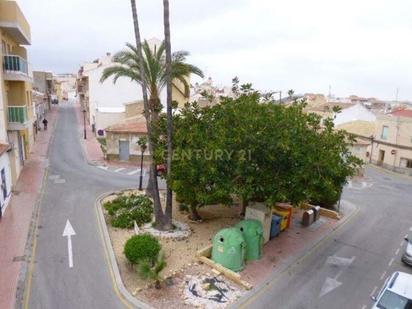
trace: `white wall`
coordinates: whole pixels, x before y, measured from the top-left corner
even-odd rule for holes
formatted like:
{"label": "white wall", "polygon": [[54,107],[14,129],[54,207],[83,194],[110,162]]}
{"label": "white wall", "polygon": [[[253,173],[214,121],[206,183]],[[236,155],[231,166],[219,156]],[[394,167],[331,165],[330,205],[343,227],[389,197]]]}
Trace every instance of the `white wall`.
{"label": "white wall", "polygon": [[103,130],[109,126],[116,124],[124,120],[125,118],[125,112],[117,113],[109,113],[101,112],[97,111],[95,121],[96,119],[96,135],[98,130]]}
{"label": "white wall", "polygon": [[141,90],[141,86],[127,78],[119,78],[115,84],[113,84],[113,79],[109,78],[103,83],[99,83],[104,69],[112,64],[108,65],[103,65],[93,70],[87,72],[89,79],[89,93],[90,115],[90,124],[93,124],[93,116],[96,117],[96,107],[124,107],[124,103],[141,100],[142,96]]}
{"label": "white wall", "polygon": [[336,114],[336,117],[334,121],[335,126],[340,125],[344,123],[361,120],[365,121],[374,122],[376,121],[376,116],[366,108],[360,104],[357,104],[349,108],[344,109],[340,113]]}
{"label": "white wall", "polygon": [[[1,189],[0,191],[0,203],[2,207],[2,212],[4,215],[4,212],[9,203],[11,195],[12,180],[11,173],[11,167],[10,165],[8,153],[4,153],[4,154],[0,156],[0,172],[3,168],[5,169],[6,179],[7,195],[8,195],[5,200],[3,197],[3,193]],[[0,185],[1,183],[1,177],[0,179]]]}

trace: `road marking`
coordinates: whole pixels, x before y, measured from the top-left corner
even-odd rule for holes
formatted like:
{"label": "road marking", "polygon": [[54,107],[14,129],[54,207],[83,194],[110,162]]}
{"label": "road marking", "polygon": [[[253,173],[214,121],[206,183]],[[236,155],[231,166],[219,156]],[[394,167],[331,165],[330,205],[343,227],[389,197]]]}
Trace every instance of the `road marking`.
{"label": "road marking", "polygon": [[125,168],[119,168],[115,170],[115,172],[119,172],[125,170]]}
{"label": "road marking", "polygon": [[362,309],[366,309],[367,307],[367,305],[364,305],[360,308]]}
{"label": "road marking", "polygon": [[103,170],[108,170],[109,167],[107,166],[96,166],[99,168]]}
{"label": "road marking", "polygon": [[51,180],[55,180],[61,177],[59,176],[61,175],[50,175],[48,178]]}
{"label": "road marking", "polygon": [[376,292],[378,288],[379,287],[375,286],[370,294],[370,297],[372,297]]}
{"label": "road marking", "polygon": [[243,303],[239,305],[239,308],[247,308],[249,304],[262,294],[264,293],[274,284],[285,274],[289,271],[295,266],[298,265],[306,259],[306,258],[314,253],[316,249],[323,245],[328,240],[331,238],[346,225],[354,219],[360,212],[360,208],[356,206],[356,208],[345,221],[326,236],[320,240],[302,256],[298,258],[276,276],[262,288],[257,291],[250,298],[246,299]]}
{"label": "road marking", "polygon": [[402,247],[405,241],[406,240],[402,240],[400,243],[400,247]]}
{"label": "road marking", "polygon": [[67,220],[66,223],[62,236],[65,237],[67,237],[68,245],[68,254],[69,264],[69,268],[73,268],[73,258],[72,245],[71,236],[77,235],[76,234],[69,220]]}
{"label": "road marking", "polygon": [[382,280],[386,277],[386,273],[388,272],[384,271],[381,276],[380,279],[381,280]]}
{"label": "road marking", "polygon": [[350,258],[346,258],[335,256],[329,256],[327,260],[327,264],[330,264],[336,266],[349,266],[355,260],[355,256],[353,256]]}
{"label": "road marking", "polygon": [[104,221],[103,223],[100,217],[97,207],[95,207],[95,211],[97,218],[98,222],[98,229],[104,249],[105,253],[105,258],[107,266],[108,267],[112,282],[112,287],[115,292],[115,293],[120,300],[127,308],[132,309],[132,307],[129,303],[120,292],[116,283],[115,277],[110,261],[109,254],[109,250],[105,241],[105,236],[104,238],[102,224],[106,224]]}
{"label": "road marking", "polygon": [[342,285],[342,282],[340,282],[337,280],[343,272],[341,269],[334,278],[327,277],[322,287],[320,292],[319,297],[322,297],[335,289]]}
{"label": "road marking", "polygon": [[57,184],[61,184],[66,183],[66,180],[64,179],[58,179],[54,180],[54,183]]}
{"label": "road marking", "polygon": [[398,248],[395,253],[395,255],[398,255],[400,251],[400,249]]}
{"label": "road marking", "polygon": [[394,258],[392,258],[388,264],[389,267],[393,264],[394,260]]}
{"label": "road marking", "polygon": [[128,175],[132,175],[136,174],[140,172],[140,169],[136,169],[138,170],[135,170],[131,172],[128,173]]}

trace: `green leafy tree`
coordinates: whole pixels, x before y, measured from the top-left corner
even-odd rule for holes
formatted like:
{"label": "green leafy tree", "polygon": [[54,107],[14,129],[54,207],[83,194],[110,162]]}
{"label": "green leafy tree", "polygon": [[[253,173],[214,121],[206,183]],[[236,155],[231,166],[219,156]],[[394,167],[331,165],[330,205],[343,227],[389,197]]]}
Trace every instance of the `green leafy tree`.
{"label": "green leafy tree", "polygon": [[[311,201],[330,208],[338,199],[346,179],[354,174],[361,162],[349,153],[348,146],[353,140],[346,132],[334,130],[332,119],[323,120],[317,115],[303,113],[304,104],[296,101],[290,106],[275,104],[270,96],[263,95],[253,90],[250,84],[239,86],[238,80],[234,79],[234,88],[236,92],[236,98],[222,98],[221,103],[210,108],[201,109],[195,104],[187,105],[175,121],[175,159],[173,163],[175,168],[171,176],[174,190],[180,200],[191,207],[193,217],[198,217],[194,210],[212,200],[219,200],[226,203],[230,201],[230,195],[234,194],[241,198],[244,207],[251,201],[259,201],[271,204],[280,201],[289,201],[295,204],[304,201]],[[208,152],[213,154],[224,152],[225,156],[204,156]],[[197,151],[203,155],[184,157],[188,152],[192,154]]]}

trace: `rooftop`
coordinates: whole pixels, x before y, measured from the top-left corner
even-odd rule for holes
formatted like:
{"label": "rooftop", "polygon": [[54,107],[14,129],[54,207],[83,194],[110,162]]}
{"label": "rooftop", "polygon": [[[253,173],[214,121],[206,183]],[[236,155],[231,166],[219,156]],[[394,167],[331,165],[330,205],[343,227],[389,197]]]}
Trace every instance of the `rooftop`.
{"label": "rooftop", "polygon": [[105,129],[106,132],[119,133],[130,133],[141,134],[145,134],[147,133],[147,129],[145,121],[142,120],[142,117],[134,117],[120,123],[110,126]]}
{"label": "rooftop", "polygon": [[412,118],[412,110],[409,110],[405,109],[403,110],[398,110],[391,113],[390,114],[397,117],[408,117]]}
{"label": "rooftop", "polygon": [[375,133],[375,122],[364,121],[362,120],[356,120],[358,121],[353,121],[344,123],[336,126],[336,129],[339,129],[347,131],[349,133],[356,134],[364,136],[369,137]]}
{"label": "rooftop", "polygon": [[397,278],[395,280],[393,286],[389,288],[391,290],[397,294],[405,297],[409,299],[412,299],[412,275],[402,272],[397,272],[398,274]]}

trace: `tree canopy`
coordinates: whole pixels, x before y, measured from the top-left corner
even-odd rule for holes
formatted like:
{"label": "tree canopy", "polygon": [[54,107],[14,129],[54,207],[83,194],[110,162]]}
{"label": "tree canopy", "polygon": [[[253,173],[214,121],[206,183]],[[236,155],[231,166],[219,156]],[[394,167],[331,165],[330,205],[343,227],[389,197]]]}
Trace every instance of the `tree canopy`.
{"label": "tree canopy", "polygon": [[175,124],[173,170],[168,180],[180,201],[189,205],[192,210],[192,218],[198,219],[196,208],[203,205],[214,203],[230,203],[233,196],[238,196],[246,205],[250,200],[271,203],[286,201],[297,204],[306,200],[327,207],[333,206],[339,198],[347,177],[352,176],[362,162],[350,154],[348,147],[353,141],[353,137],[343,131],[336,131],[333,126],[333,119],[322,119],[319,115],[303,113],[305,103],[297,100],[288,106],[275,103],[271,96],[254,91],[251,84],[239,86],[236,78],[234,82],[235,98],[222,97],[219,104],[212,107],[200,108],[197,103],[187,104],[179,114],[175,114]]}

